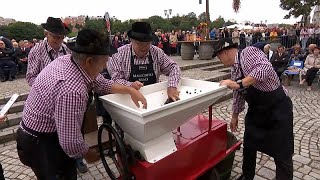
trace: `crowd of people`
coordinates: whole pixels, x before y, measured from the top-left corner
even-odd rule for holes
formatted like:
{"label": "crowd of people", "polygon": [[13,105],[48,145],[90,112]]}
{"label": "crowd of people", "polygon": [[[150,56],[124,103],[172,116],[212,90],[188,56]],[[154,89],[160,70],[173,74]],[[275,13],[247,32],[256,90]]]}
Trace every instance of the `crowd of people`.
{"label": "crowd of people", "polygon": [[[319,53],[320,47],[315,44],[310,44],[307,49],[303,50],[299,44],[297,44],[288,50],[286,51],[284,46],[280,45],[275,52],[272,51],[270,44],[264,45],[264,51],[276,72],[281,83],[283,75],[288,79],[294,78],[291,72],[297,72],[299,79],[299,85],[303,86],[307,81],[307,89],[308,91],[312,90],[312,85],[316,77],[317,73],[319,73],[320,65],[320,57]],[[293,62],[298,62],[298,65],[297,65]]]}
{"label": "crowd of people", "polygon": [[34,40],[30,42],[27,40],[22,40],[18,42],[17,43],[15,39],[12,39],[11,41],[4,37],[0,37],[0,76],[1,82],[3,82],[8,81],[6,80],[12,81],[15,79],[17,74],[26,74],[27,70],[28,58],[29,53],[32,47],[33,47],[38,43],[37,39],[32,39]]}

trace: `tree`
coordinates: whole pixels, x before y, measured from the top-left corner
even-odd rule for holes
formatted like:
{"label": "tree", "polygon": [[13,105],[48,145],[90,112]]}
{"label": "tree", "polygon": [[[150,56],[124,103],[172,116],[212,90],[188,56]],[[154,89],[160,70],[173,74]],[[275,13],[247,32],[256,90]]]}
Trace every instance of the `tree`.
{"label": "tree", "polygon": [[210,23],[209,27],[212,28],[219,28],[224,26],[225,25],[225,21],[223,17],[219,16],[218,18],[211,23]]}
{"label": "tree", "polygon": [[[320,4],[320,0],[280,0],[280,7],[285,10],[289,11],[287,15],[283,18],[288,19],[293,16],[294,17],[296,18],[302,15],[302,16],[307,17],[311,12],[313,7],[316,5]],[[305,20],[307,19],[306,17]]]}
{"label": "tree", "polygon": [[201,13],[198,17],[198,20],[201,22],[206,22],[206,12]]}
{"label": "tree", "polygon": [[42,39],[44,38],[43,28],[42,27],[29,22],[18,22],[10,24],[7,27],[7,33],[8,33],[7,37],[11,39],[13,38],[17,40],[17,41],[22,40],[32,40],[33,38]]}
{"label": "tree", "polygon": [[241,2],[240,0],[233,0],[233,8],[235,12],[238,12],[240,8]]}
{"label": "tree", "polygon": [[85,24],[84,28],[87,29],[94,29],[98,31],[102,31],[106,32],[105,21],[102,19],[90,19],[92,20],[88,20]]}

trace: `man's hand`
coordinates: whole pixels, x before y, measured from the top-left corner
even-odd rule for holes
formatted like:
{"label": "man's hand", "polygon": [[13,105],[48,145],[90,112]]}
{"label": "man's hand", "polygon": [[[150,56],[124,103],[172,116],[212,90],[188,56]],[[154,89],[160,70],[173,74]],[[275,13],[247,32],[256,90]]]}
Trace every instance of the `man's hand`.
{"label": "man's hand", "polygon": [[0,123],[5,121],[6,119],[6,115],[4,116],[0,116]]}
{"label": "man's hand", "polygon": [[139,90],[142,86],[143,88],[143,83],[139,82],[140,81],[136,81],[132,83],[131,87],[132,87],[137,90]]}
{"label": "man's hand", "polygon": [[220,86],[226,85],[229,89],[235,90],[240,88],[240,87],[236,82],[229,79],[227,80],[223,80],[220,82]]}
{"label": "man's hand", "polygon": [[130,93],[131,98],[132,100],[138,108],[140,108],[139,101],[143,104],[143,108],[146,109],[147,109],[147,102],[145,98],[140,92],[133,88],[131,88]]}
{"label": "man's hand", "polygon": [[90,164],[95,162],[101,159],[100,158],[100,157],[96,150],[92,149],[87,150],[89,151],[84,155],[84,157],[87,163],[91,163]]}
{"label": "man's hand", "polygon": [[230,124],[230,128],[232,132],[237,132],[238,130],[238,117],[232,117]]}
{"label": "man's hand", "polygon": [[174,101],[180,100],[179,99],[179,93],[180,93],[177,89],[176,87],[168,87],[167,90],[168,97],[172,99]]}

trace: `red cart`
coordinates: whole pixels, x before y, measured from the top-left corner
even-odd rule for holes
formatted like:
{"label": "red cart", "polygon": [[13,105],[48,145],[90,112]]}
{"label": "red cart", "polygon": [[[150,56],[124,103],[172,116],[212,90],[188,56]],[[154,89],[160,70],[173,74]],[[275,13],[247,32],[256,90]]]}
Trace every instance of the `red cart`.
{"label": "red cart", "polygon": [[[236,139],[231,133],[227,131],[227,124],[225,121],[212,118],[212,105],[209,108],[209,117],[202,115],[197,115],[185,123],[172,133],[177,147],[177,151],[154,163],[150,163],[144,160],[138,152],[133,150],[130,146],[125,144],[123,138],[123,133],[120,127],[116,126],[114,127],[108,124],[102,124],[99,129],[98,134],[98,142],[101,160],[107,172],[111,179],[121,179],[125,180],[129,179],[146,180],[172,180],[215,179],[229,179],[230,177],[235,151],[240,148],[241,142]],[[104,130],[108,131],[109,139],[113,139],[113,141],[109,141],[107,146],[103,146],[101,137]],[[112,160],[115,166],[107,162],[106,157]]]}

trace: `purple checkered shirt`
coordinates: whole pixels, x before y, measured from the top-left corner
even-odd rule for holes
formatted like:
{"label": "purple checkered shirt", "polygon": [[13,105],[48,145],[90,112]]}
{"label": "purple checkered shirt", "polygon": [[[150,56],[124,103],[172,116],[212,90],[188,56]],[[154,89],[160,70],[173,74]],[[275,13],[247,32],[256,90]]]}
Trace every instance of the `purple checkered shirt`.
{"label": "purple checkered shirt", "polygon": [[[254,78],[257,82],[252,86],[257,89],[265,92],[269,92],[277,89],[280,85],[280,81],[270,62],[266,57],[264,53],[259,49],[255,47],[248,47],[243,49],[240,56],[241,66],[245,77],[250,76]],[[245,101],[241,94],[235,90],[233,92],[233,109],[232,107],[234,113],[239,113],[243,111],[245,107]],[[240,68],[238,61],[238,56],[236,56],[236,62],[231,70],[231,79],[235,81],[236,79],[241,77],[241,73]],[[287,90],[283,87],[286,94],[287,94]]]}
{"label": "purple checkered shirt", "polygon": [[[30,52],[28,56],[28,64],[27,68],[26,79],[30,87],[31,86],[32,86],[36,78],[41,71],[52,61],[50,58],[48,53],[50,53],[54,59],[64,55],[63,51],[63,47],[64,48],[67,54],[71,54],[71,52],[64,43],[62,46],[58,51],[55,50],[49,45],[47,40],[45,40],[40,43],[35,45],[30,51]],[[47,44],[47,48],[46,50],[46,46]]]}
{"label": "purple checkered shirt", "polygon": [[57,132],[59,138],[59,142],[64,151],[71,157],[77,158],[87,153],[88,147],[85,143],[81,133],[81,129],[83,118],[87,107],[88,97],[89,99],[88,92],[93,89],[96,92],[102,94],[106,94],[110,92],[113,81],[105,79],[100,75],[94,80],[91,79],[79,65],[71,61],[71,55],[66,55],[58,58],[43,69],[36,79],[30,91],[30,93],[25,103],[24,107],[22,120],[27,127],[38,132]]}
{"label": "purple checkered shirt", "polygon": [[[128,81],[130,76],[131,70],[131,63],[130,65],[131,57],[131,44],[128,44],[119,48],[117,53],[112,56],[108,62],[108,70],[111,75],[112,80],[122,85],[131,86],[133,83]],[[150,52],[154,63],[154,69],[157,80],[159,83],[159,78],[161,74],[168,76],[168,87],[177,87],[180,80],[181,71],[178,65],[170,58],[158,47],[152,45],[149,52]],[[150,62],[148,58],[149,54],[148,53],[144,58],[140,59],[136,56],[133,50],[132,51],[134,58],[134,65],[142,64],[146,64]]]}

